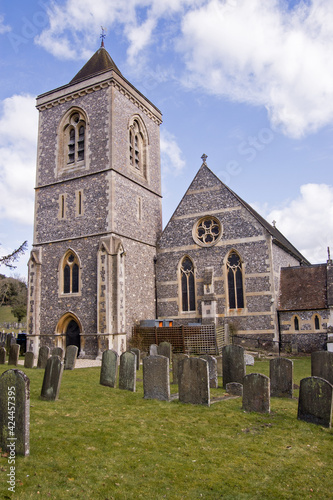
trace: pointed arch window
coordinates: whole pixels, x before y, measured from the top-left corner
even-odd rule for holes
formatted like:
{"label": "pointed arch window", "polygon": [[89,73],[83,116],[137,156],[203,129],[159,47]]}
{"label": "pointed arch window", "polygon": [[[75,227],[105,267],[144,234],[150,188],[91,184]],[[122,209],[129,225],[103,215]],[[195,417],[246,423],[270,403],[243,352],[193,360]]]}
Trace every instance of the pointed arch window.
{"label": "pointed arch window", "polygon": [[299,326],[299,320],[298,316],[294,316],[293,322],[294,324],[294,329],[295,331],[299,331],[300,327]]}
{"label": "pointed arch window", "polygon": [[229,308],[232,309],[240,309],[244,308],[244,300],[243,277],[243,272],[241,260],[238,254],[233,250],[229,255],[227,262],[227,276],[228,286]]}
{"label": "pointed arch window", "polygon": [[62,293],[67,294],[72,294],[79,293],[79,263],[78,258],[74,252],[68,252],[65,257],[63,261],[62,271],[63,277],[63,288]]}
{"label": "pointed arch window", "polygon": [[60,123],[59,134],[59,141],[58,145],[59,149],[58,160],[58,168],[59,172],[67,169],[86,167],[86,152],[87,122],[87,118],[83,110],[76,108],[67,112]]}
{"label": "pointed arch window", "polygon": [[140,174],[146,178],[147,164],[147,151],[148,139],[147,132],[141,118],[137,117],[133,117],[131,121],[129,127],[129,160],[130,166],[134,169],[136,173]]}
{"label": "pointed arch window", "polygon": [[194,266],[192,260],[187,256],[182,259],[180,268],[181,286],[181,295],[182,311],[185,312],[196,311],[195,296],[195,281]]}

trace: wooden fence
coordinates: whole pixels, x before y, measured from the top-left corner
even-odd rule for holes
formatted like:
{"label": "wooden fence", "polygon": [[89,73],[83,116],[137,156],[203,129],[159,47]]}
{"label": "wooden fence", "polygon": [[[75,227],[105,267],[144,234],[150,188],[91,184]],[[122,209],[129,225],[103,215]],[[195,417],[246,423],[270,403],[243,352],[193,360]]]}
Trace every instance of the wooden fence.
{"label": "wooden fence", "polygon": [[151,344],[158,344],[164,341],[169,342],[172,346],[173,352],[192,354],[221,354],[222,348],[226,343],[225,331],[223,326],[216,327],[212,325],[193,326],[168,327],[133,327],[131,343],[133,347],[137,347],[141,350],[148,352]]}

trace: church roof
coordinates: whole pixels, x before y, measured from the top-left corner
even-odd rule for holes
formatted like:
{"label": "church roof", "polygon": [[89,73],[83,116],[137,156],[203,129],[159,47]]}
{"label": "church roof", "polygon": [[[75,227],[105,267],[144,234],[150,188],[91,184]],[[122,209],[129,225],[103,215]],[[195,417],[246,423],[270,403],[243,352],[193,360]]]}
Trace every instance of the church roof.
{"label": "church roof", "polygon": [[102,45],[74,77],[69,83],[72,84],[86,79],[101,73],[106,72],[112,70],[116,71],[118,74],[122,76],[121,73],[111,57],[103,45]]}
{"label": "church roof", "polygon": [[279,304],[278,309],[282,311],[312,310],[319,309],[323,309],[327,307],[327,271],[326,264],[318,264],[318,265],[281,268],[280,291]]}
{"label": "church roof", "polygon": [[[310,263],[290,242],[278,229],[270,224],[257,212],[247,203],[239,196],[226,185],[210,170],[205,161],[204,161],[196,175],[189,189],[190,190],[192,185],[195,183],[197,178],[203,174],[212,176],[222,185],[238,200],[240,204],[244,206],[252,215],[268,232],[272,237],[275,244],[279,246],[297,259],[301,263],[306,265],[310,265]],[[203,171],[206,169],[206,172]]]}

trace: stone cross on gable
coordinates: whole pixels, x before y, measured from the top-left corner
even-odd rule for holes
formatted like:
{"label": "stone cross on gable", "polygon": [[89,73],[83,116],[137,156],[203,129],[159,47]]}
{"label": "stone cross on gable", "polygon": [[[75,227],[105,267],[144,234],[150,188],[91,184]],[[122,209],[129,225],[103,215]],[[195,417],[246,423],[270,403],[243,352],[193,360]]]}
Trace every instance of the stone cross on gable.
{"label": "stone cross on gable", "polygon": [[203,164],[207,165],[206,164],[206,159],[209,157],[205,154],[204,153],[201,157],[202,161],[203,159]]}

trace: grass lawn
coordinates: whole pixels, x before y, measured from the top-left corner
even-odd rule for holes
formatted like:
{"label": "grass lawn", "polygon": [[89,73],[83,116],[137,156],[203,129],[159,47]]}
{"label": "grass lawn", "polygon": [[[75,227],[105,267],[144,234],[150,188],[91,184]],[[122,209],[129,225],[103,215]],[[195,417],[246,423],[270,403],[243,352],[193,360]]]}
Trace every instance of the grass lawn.
{"label": "grass lawn", "polygon": [[[17,319],[14,316],[11,311],[11,306],[0,306],[0,326],[4,323],[17,323]],[[13,332],[18,333],[19,329],[9,328],[5,328],[1,327],[1,331],[5,331],[7,333]],[[22,323],[26,323],[26,316],[22,321]],[[20,329],[22,330],[24,331],[24,329]]]}
{"label": "grass lawn", "polygon": [[[78,369],[64,372],[58,402],[47,402],[39,399],[43,376],[43,370],[21,368],[31,379],[30,457],[16,457],[16,490],[14,494],[7,491],[8,460],[3,456],[0,460],[1,498],[30,499],[120,499],[233,499],[331,499],[333,470],[333,430],[297,420],[297,400],[271,398],[271,414],[243,413],[240,398],[215,403],[208,407],[188,405],[177,402],[163,402],[143,399],[142,367],[138,373],[137,392],[133,393],[99,385],[100,368]],[[298,386],[300,379],[310,375],[310,358],[294,359],[294,381]],[[247,371],[268,374],[269,366],[268,361],[257,361],[254,367],[247,367]],[[213,397],[224,394],[223,389],[215,389],[210,391]],[[1,374],[8,366],[0,365]],[[174,393],[177,387],[171,386]]]}

